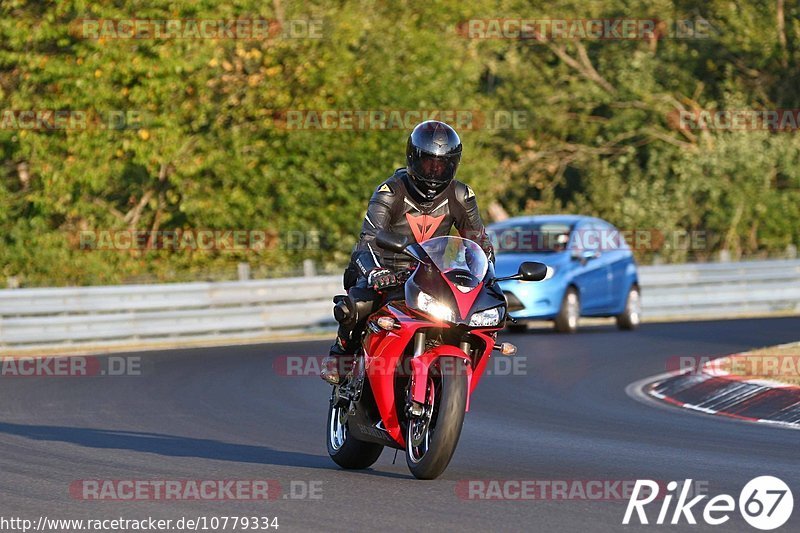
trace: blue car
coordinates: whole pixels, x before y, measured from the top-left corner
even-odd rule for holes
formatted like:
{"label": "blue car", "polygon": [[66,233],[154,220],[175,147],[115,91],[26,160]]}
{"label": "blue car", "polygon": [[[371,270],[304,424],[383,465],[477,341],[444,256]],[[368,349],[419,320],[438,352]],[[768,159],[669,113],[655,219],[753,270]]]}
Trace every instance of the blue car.
{"label": "blue car", "polygon": [[636,263],[622,232],[606,221],[597,218],[574,215],[544,215],[512,218],[488,227],[496,252],[495,270],[498,276],[513,275],[522,261],[540,261],[556,270],[551,279],[535,283],[511,280],[500,283],[507,299],[509,312],[518,322],[508,327],[513,330],[525,330],[527,320],[553,320],[557,331],[573,333],[577,330],[579,317],[615,317],[618,328],[629,330],[638,327],[641,317],[640,292]]}

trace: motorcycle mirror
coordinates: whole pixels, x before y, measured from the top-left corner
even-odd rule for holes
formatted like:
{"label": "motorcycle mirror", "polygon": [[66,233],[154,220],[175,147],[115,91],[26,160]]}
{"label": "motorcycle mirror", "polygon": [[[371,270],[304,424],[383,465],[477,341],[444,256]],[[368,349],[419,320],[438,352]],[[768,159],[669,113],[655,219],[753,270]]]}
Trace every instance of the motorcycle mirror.
{"label": "motorcycle mirror", "polygon": [[518,273],[519,279],[526,281],[540,281],[547,279],[549,271],[547,265],[539,262],[535,262],[527,261],[529,262],[524,262],[519,266]]}
{"label": "motorcycle mirror", "polygon": [[405,252],[406,249],[411,243],[410,239],[406,236],[382,230],[376,234],[376,244],[381,248],[385,250],[400,254]]}
{"label": "motorcycle mirror", "polygon": [[534,281],[541,281],[552,278],[556,270],[540,262],[524,262],[519,266],[517,274],[511,276],[499,277],[493,279],[489,282],[492,285],[499,282],[511,280]]}

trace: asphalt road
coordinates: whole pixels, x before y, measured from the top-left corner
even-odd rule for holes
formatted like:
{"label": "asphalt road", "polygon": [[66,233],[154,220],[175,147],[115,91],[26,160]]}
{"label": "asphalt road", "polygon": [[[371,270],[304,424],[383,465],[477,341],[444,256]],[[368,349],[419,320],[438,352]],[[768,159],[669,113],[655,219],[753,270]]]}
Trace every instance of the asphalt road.
{"label": "asphalt road", "polygon": [[[608,531],[640,529],[621,525],[625,501],[495,501],[465,499],[456,489],[473,480],[698,480],[713,494],[737,494],[750,478],[776,474],[790,485],[800,506],[800,432],[650,406],[630,398],[624,391],[629,383],[665,371],[668,357],[682,355],[720,355],[749,348],[797,340],[800,335],[800,318],[782,318],[645,325],[635,333],[619,332],[611,326],[586,328],[572,337],[540,331],[502,335],[521,348],[515,374],[486,376],[474,395],[455,457],[440,480],[421,482],[410,477],[403,457],[387,449],[373,468],[359,473],[339,470],[327,457],[324,435],[328,387],[316,377],[284,376],[280,356],[323,354],[327,342],[308,342],[126,354],[141,358],[142,376],[108,377],[0,377],[0,516],[31,518],[163,518],[229,516],[278,516],[281,531],[355,531],[386,529],[453,531]],[[140,480],[277,480],[282,491],[275,501],[86,501],[70,494],[69,486],[85,479]],[[715,530],[755,531],[734,513],[729,523]],[[705,530],[707,526],[687,526],[646,526],[642,530]],[[800,530],[798,509],[782,531]],[[308,489],[316,498],[302,497]]]}

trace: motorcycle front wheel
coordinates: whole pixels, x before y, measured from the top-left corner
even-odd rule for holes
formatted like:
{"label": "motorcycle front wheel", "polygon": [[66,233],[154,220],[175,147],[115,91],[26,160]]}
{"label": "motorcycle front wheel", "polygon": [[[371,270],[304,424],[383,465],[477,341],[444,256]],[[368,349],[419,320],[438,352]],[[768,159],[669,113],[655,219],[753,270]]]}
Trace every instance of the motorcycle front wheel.
{"label": "motorcycle front wheel", "polygon": [[408,468],[417,479],[435,479],[446,469],[455,451],[463,425],[468,391],[468,385],[465,366],[462,360],[447,358],[432,367],[428,379],[428,404],[423,415],[409,420],[406,433],[406,457]]}

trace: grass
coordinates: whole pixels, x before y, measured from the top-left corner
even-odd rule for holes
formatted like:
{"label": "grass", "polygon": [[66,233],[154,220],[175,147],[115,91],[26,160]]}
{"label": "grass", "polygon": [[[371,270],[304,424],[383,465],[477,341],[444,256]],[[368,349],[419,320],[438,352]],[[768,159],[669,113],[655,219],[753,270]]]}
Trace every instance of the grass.
{"label": "grass", "polygon": [[767,380],[800,387],[800,341],[776,346],[767,347],[728,356],[716,360],[711,363],[714,368],[739,378],[753,380]]}

